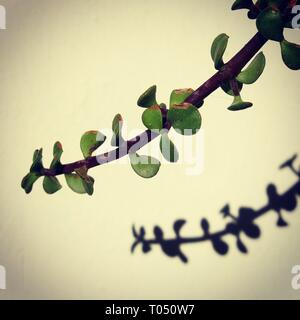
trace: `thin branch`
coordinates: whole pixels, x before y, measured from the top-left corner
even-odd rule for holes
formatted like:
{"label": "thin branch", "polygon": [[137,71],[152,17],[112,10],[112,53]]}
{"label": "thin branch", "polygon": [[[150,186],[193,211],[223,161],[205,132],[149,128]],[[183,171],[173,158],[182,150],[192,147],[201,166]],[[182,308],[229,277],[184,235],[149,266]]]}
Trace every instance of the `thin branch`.
{"label": "thin branch", "polygon": [[[217,72],[209,79],[205,82],[188,97],[185,102],[195,105],[200,105],[203,100],[220,87],[222,83],[228,81],[237,76],[246,65],[264,45],[268,40],[259,33],[257,33],[229,62],[225,64],[221,70]],[[130,152],[135,152],[159,136],[159,134],[149,130],[147,130],[134,138],[124,142],[120,147],[109,152],[96,156],[90,157],[86,159],[63,165],[59,168],[55,169],[43,169],[42,174],[46,176],[55,176],[74,172],[75,169],[85,166],[89,169],[121,158],[125,156]]]}

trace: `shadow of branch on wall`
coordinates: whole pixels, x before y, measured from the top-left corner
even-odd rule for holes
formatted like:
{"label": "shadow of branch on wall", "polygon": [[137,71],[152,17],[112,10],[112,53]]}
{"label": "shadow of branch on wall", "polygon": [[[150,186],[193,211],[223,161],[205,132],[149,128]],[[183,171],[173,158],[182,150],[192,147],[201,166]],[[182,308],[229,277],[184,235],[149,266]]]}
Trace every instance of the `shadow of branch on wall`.
{"label": "shadow of branch on wall", "polygon": [[219,255],[226,255],[229,250],[229,245],[225,242],[224,237],[230,235],[235,237],[237,249],[242,253],[248,253],[246,245],[241,239],[241,233],[253,239],[259,239],[261,232],[257,222],[258,218],[270,212],[277,214],[277,227],[285,227],[288,225],[283,216],[282,211],[293,212],[297,206],[297,196],[300,196],[300,167],[298,171],[294,165],[297,155],[295,155],[280,165],[280,169],[289,169],[299,179],[285,193],[279,194],[275,185],[271,183],[267,185],[266,190],[268,201],[266,205],[257,210],[249,207],[241,207],[237,215],[232,214],[229,204],[226,204],[220,211],[224,218],[230,220],[223,229],[216,232],[210,232],[210,224],[205,218],[200,221],[200,225],[202,232],[201,236],[186,237],[180,236],[180,231],[187,221],[183,219],[176,220],[173,225],[173,229],[175,234],[174,238],[165,238],[164,233],[161,227],[155,226],[153,230],[154,237],[147,239],[145,228],[141,227],[138,232],[134,225],[132,230],[135,240],[131,248],[132,254],[138,246],[141,246],[143,253],[151,252],[152,246],[156,245],[160,246],[163,252],[169,257],[178,257],[182,262],[187,263],[188,259],[181,249],[182,245],[202,242],[207,241],[211,242],[213,248]]}

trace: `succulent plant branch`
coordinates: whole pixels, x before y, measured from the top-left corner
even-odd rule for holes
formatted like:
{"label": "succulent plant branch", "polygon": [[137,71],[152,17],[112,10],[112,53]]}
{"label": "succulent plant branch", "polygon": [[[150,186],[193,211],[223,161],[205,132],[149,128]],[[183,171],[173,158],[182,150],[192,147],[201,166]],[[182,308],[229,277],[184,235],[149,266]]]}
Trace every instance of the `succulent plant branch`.
{"label": "succulent plant branch", "polygon": [[[218,71],[209,79],[205,82],[186,99],[185,102],[195,105],[202,104],[203,100],[220,87],[222,83],[230,80],[240,73],[240,72],[264,45],[268,40],[258,33],[227,63],[223,66],[222,70]],[[86,159],[63,165],[56,169],[43,169],[42,174],[46,176],[54,176],[71,173],[76,169],[85,166],[89,169],[118,159],[125,156],[130,152],[135,152],[160,135],[153,130],[147,130],[139,135],[127,141],[125,140],[121,146],[109,152],[96,156],[90,157]]]}
{"label": "succulent plant branch", "polygon": [[137,154],[138,150],[156,138],[160,136],[160,150],[165,159],[170,162],[176,162],[178,158],[178,152],[174,144],[167,135],[171,127],[178,133],[184,135],[192,135],[197,133],[202,123],[202,119],[199,109],[210,94],[219,88],[235,98],[227,110],[237,111],[252,107],[252,103],[243,101],[241,95],[243,85],[249,85],[258,80],[265,68],[266,60],[262,52],[258,53],[268,40],[277,41],[280,45],[281,53],[283,61],[287,67],[293,70],[300,70],[300,46],[284,39],[284,28],[291,28],[293,19],[292,10],[293,6],[300,4],[300,0],[259,0],[255,3],[251,0],[235,0],[231,10],[247,9],[249,19],[256,19],[256,24],[258,31],[235,56],[226,63],[222,60],[227,46],[229,37],[223,33],[217,36],[211,45],[211,56],[217,72],[197,89],[181,89],[173,90],[171,94],[169,108],[163,103],[159,104],[156,99],[156,86],[151,87],[141,95],[137,103],[139,107],[145,108],[141,118],[147,130],[132,139],[125,141],[122,136],[123,119],[120,114],[116,115],[112,124],[113,136],[111,142],[115,149],[97,156],[92,155],[103,143],[107,138],[98,131],[88,131],[81,136],[80,147],[85,159],[63,165],[60,160],[63,152],[62,145],[56,141],[53,150],[53,161],[48,169],[43,166],[42,159],[42,149],[34,151],[33,161],[30,171],[23,179],[21,185],[26,193],[30,193],[34,184],[40,177],[44,177],[43,187],[47,193],[52,194],[60,190],[61,186],[56,176],[65,175],[68,186],[77,193],[93,194],[94,179],[88,175],[88,170],[94,167],[114,161],[128,155],[133,169],[138,175],[144,178],[150,178],[156,175],[160,167],[160,162],[155,158],[148,156],[141,156]]}

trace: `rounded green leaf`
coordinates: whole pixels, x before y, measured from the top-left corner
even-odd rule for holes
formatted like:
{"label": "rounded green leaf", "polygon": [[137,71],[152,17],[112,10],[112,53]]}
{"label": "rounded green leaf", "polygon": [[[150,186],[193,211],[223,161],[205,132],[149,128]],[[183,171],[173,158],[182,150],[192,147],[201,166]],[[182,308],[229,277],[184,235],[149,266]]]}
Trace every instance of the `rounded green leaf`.
{"label": "rounded green leaf", "polygon": [[41,176],[33,172],[30,172],[22,179],[21,186],[25,191],[28,194],[32,191],[33,185],[40,177]]}
{"label": "rounded green leaf", "polygon": [[130,157],[131,165],[134,171],[140,176],[144,178],[151,178],[155,176],[158,172],[160,168],[161,163],[156,159],[152,157],[148,156],[139,156],[139,155],[135,153],[129,155]]}
{"label": "rounded green leaf", "polygon": [[98,131],[89,131],[85,133],[84,133],[81,138],[80,145],[83,156],[86,158],[90,157],[94,151],[98,148],[105,142],[106,138],[107,137],[100,132]]}
{"label": "rounded green leaf", "polygon": [[157,88],[156,85],[153,85],[142,94],[139,98],[137,104],[141,107],[147,108],[153,105],[157,105],[158,104],[156,100],[156,92]]}
{"label": "rounded green leaf", "polygon": [[53,194],[61,189],[62,187],[57,178],[55,177],[53,177],[45,176],[43,182],[43,187],[45,192],[49,194]]}
{"label": "rounded green leaf", "polygon": [[212,59],[214,62],[215,67],[218,71],[224,64],[223,60],[223,56],[227,47],[229,36],[223,33],[223,34],[218,35],[214,40],[211,47],[211,55]]}
{"label": "rounded green leaf", "polygon": [[[222,90],[229,95],[234,96],[234,94],[229,81],[222,83],[221,86]],[[237,81],[237,85],[240,93],[243,87],[243,84],[241,82]]]}
{"label": "rounded green leaf", "polygon": [[114,117],[112,125],[112,129],[114,133],[114,134],[118,136],[121,132],[123,124],[123,119],[121,115],[119,114],[118,114]]}
{"label": "rounded green leaf", "polygon": [[248,9],[252,8],[253,4],[252,0],[236,0],[233,4],[231,9],[234,10],[244,9]]}
{"label": "rounded green leaf", "polygon": [[30,172],[36,173],[40,173],[43,169],[42,156],[43,149],[41,148],[42,149],[35,150],[33,157],[33,161],[32,165],[30,169]]}
{"label": "rounded green leaf", "polygon": [[163,133],[161,136],[160,143],[160,149],[162,154],[166,160],[173,163],[173,162],[177,162],[179,158],[179,155],[176,147],[173,142],[169,138],[167,133]]}
{"label": "rounded green leaf", "polygon": [[54,145],[53,150],[53,159],[50,166],[50,169],[54,169],[60,166],[61,166],[61,158],[63,151],[62,144],[60,142],[56,142]]}
{"label": "rounded green leaf", "polygon": [[199,110],[194,106],[188,103],[184,103],[179,105],[174,105],[168,112],[167,117],[171,124],[174,129],[179,133],[185,135],[192,135],[196,133],[200,129],[202,120]]}
{"label": "rounded green leaf", "polygon": [[281,50],[282,58],[284,62],[287,67],[293,70],[299,70],[300,68],[300,46],[296,44],[288,42],[289,41],[283,40],[281,43]]}
{"label": "rounded green leaf", "polygon": [[258,80],[259,76],[260,77],[264,70],[266,64],[266,60],[264,55],[261,51],[252,61],[247,68],[238,75],[236,79],[240,82],[246,84],[251,84]]}
{"label": "rounded green leaf", "polygon": [[280,11],[276,9],[269,7],[265,9],[258,15],[256,22],[257,28],[258,30],[265,38],[276,41],[281,41],[283,40],[283,36],[284,24]]}
{"label": "rounded green leaf", "polygon": [[142,118],[143,123],[148,129],[153,130],[161,130],[163,126],[163,120],[161,110],[159,106],[157,105],[147,108],[144,112],[143,111]]}
{"label": "rounded green leaf", "polygon": [[238,111],[246,109],[252,107],[253,104],[249,102],[244,102],[240,96],[235,96],[232,104],[229,108],[228,106],[228,110],[233,111]]}
{"label": "rounded green leaf", "polygon": [[194,90],[190,88],[187,88],[183,89],[179,89],[173,90],[170,96],[170,107],[176,104],[180,104],[184,103],[187,98],[194,92]]}
{"label": "rounded green leaf", "polygon": [[123,119],[122,116],[120,114],[117,114],[114,118],[112,124],[113,136],[111,141],[111,145],[117,147],[124,142],[124,138],[123,140],[122,136]]}
{"label": "rounded green leaf", "polygon": [[65,174],[65,177],[67,184],[70,188],[73,191],[80,194],[85,194],[86,192],[86,190],[83,182],[84,180],[78,175],[74,173],[70,173],[72,174]]}
{"label": "rounded green leaf", "polygon": [[94,191],[94,179],[91,177],[89,176],[85,179],[83,179],[83,185],[85,190],[88,195],[93,195]]}

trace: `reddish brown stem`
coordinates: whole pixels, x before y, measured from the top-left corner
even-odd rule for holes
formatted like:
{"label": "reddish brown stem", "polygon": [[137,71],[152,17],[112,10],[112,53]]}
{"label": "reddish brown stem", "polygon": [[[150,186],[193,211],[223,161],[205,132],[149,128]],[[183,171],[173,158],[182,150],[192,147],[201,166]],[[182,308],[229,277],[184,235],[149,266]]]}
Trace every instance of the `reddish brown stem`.
{"label": "reddish brown stem", "polygon": [[[205,82],[188,97],[185,102],[195,105],[200,105],[204,99],[221,86],[221,84],[232,79],[237,76],[250,60],[254,57],[267,41],[260,33],[257,33],[229,62],[225,64],[221,70],[217,72],[209,79]],[[48,176],[54,176],[73,172],[76,169],[85,166],[89,169],[103,164],[111,162],[125,156],[130,152],[135,152],[160,135],[158,133],[148,130],[147,130],[134,138],[124,142],[120,147],[98,156],[94,156],[86,159],[63,165],[61,167],[54,170],[48,169],[43,170],[42,174]]]}

